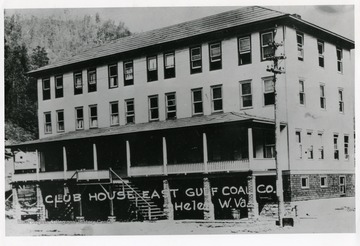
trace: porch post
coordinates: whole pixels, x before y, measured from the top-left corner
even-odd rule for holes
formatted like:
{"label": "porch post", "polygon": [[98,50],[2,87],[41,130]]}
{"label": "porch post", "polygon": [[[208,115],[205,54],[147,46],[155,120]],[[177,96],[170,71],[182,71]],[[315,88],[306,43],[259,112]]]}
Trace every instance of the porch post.
{"label": "porch post", "polygon": [[208,173],[208,156],[207,141],[207,137],[205,131],[203,134],[203,154],[204,168],[204,172],[207,173]]}
{"label": "porch post", "polygon": [[163,155],[163,171],[164,175],[165,175],[169,174],[167,172],[167,146],[166,139],[164,136],[162,139]]}
{"label": "porch post", "polygon": [[131,174],[131,161],[130,152],[131,154],[130,149],[130,145],[128,140],[126,140],[126,152],[127,168],[127,174],[130,178]]}
{"label": "porch post", "polygon": [[259,211],[258,204],[256,198],[256,176],[255,176],[252,174],[251,173],[248,177],[247,183],[248,185],[248,218],[251,219],[255,219],[259,217]]}
{"label": "porch post", "polygon": [[65,146],[63,146],[63,164],[64,176],[64,180],[68,179],[67,178],[66,171],[67,173],[67,155]]}
{"label": "porch post", "polygon": [[20,221],[21,219],[21,208],[18,200],[18,196],[17,189],[15,185],[12,185],[13,202],[13,206],[15,214],[14,216],[17,221]]}
{"label": "porch post", "polygon": [[248,156],[250,169],[252,169],[251,167],[253,163],[254,156],[253,147],[253,133],[252,128],[248,128]]}
{"label": "porch post", "polygon": [[164,212],[167,219],[168,220],[174,220],[174,211],[171,199],[171,196],[169,184],[168,180],[164,179],[163,181],[164,199]]}
{"label": "porch post", "polygon": [[40,167],[39,154],[38,150],[36,148],[36,173],[37,181],[39,181],[39,171]]}
{"label": "porch post", "polygon": [[204,196],[204,220],[214,220],[215,218],[215,212],[214,205],[211,198],[212,197],[211,192],[211,186],[210,182],[208,178],[203,178]]}
{"label": "porch post", "polygon": [[[114,222],[116,221],[116,217],[114,215],[114,210],[113,199],[109,199],[110,201],[110,216],[108,216],[108,221],[110,222]],[[113,194],[112,190],[112,186],[110,183],[109,188],[109,196],[111,197]]]}
{"label": "porch post", "polygon": [[36,188],[37,204],[37,208],[38,212],[37,217],[38,215],[38,221],[45,221],[46,213],[45,207],[43,203],[43,199],[41,191],[39,184],[36,184]]}
{"label": "porch post", "polygon": [[[82,207],[82,203],[81,198],[78,202],[79,208],[79,214],[80,215],[76,216],[76,221],[81,222],[85,221],[84,220]],[[78,188],[78,194],[82,194],[81,193],[78,185],[77,190]]]}
{"label": "porch post", "polygon": [[97,144],[93,143],[93,160],[94,170],[98,170],[97,154],[97,150],[96,145]]}

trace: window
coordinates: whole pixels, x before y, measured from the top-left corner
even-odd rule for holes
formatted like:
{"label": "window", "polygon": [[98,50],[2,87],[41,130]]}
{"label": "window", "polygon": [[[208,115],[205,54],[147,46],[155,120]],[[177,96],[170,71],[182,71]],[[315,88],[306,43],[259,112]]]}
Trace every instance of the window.
{"label": "window", "polygon": [[324,159],[324,153],[323,138],[323,133],[321,132],[318,133],[319,142],[319,146],[318,153],[319,159]]}
{"label": "window", "polygon": [[241,102],[241,108],[245,108],[252,107],[252,95],[251,80],[247,81],[240,82],[240,86]]}
{"label": "window", "polygon": [[199,46],[190,49],[190,64],[191,74],[198,73],[202,72],[202,59],[201,46]]}
{"label": "window", "polygon": [[174,93],[169,93],[165,95],[166,99],[166,119],[176,119],[176,94]]}
{"label": "window", "polygon": [[320,176],[320,187],[322,187],[323,188],[328,186],[327,176]]}
{"label": "window", "polygon": [[273,105],[275,101],[274,85],[273,78],[267,78],[263,79],[264,83],[264,105]]}
{"label": "window", "polygon": [[126,124],[135,123],[135,112],[134,103],[134,99],[127,99],[129,100],[125,100],[125,112],[126,120]]}
{"label": "window", "polygon": [[348,135],[344,135],[344,154],[345,160],[349,160],[349,137]]}
{"label": "window", "polygon": [[147,76],[148,82],[154,81],[158,80],[157,56],[147,57]]}
{"label": "window", "polygon": [[110,124],[111,126],[116,125],[120,124],[119,123],[119,111],[118,102],[110,102]]}
{"label": "window", "polygon": [[222,57],[221,44],[220,42],[218,43],[209,44],[209,53],[210,67],[210,71],[215,70],[221,69],[222,67]]}
{"label": "window", "polygon": [[299,80],[299,101],[300,105],[305,105],[305,93],[304,86],[304,82],[303,80]]}
{"label": "window", "polygon": [[64,111],[62,110],[58,110],[57,113],[57,132],[63,132],[65,130],[64,127]]}
{"label": "window", "polygon": [[343,89],[339,89],[338,91],[339,103],[339,112],[344,113],[344,108],[343,93]]}
{"label": "window", "polygon": [[222,112],[223,108],[222,95],[222,86],[220,85],[216,86],[211,87],[211,92],[212,108],[212,112]]}
{"label": "window", "polygon": [[342,194],[342,195],[346,193],[346,177],[344,176],[339,176],[339,186],[340,194]]}
{"label": "window", "polygon": [[295,133],[297,146],[298,152],[297,158],[300,159],[302,159],[302,148],[301,135],[301,131],[296,131]]}
{"label": "window", "polygon": [[274,132],[270,131],[264,131],[264,158],[275,158],[275,137]]}
{"label": "window", "polygon": [[124,71],[124,86],[134,85],[134,76],[133,61],[127,61],[126,63],[125,61],[123,67]]}
{"label": "window", "polygon": [[274,54],[274,50],[271,44],[274,41],[273,32],[265,32],[267,33],[262,33],[260,37],[261,37],[261,59],[262,61],[267,59],[268,58],[273,56]]}
{"label": "window", "polygon": [[45,125],[45,131],[44,129],[45,134],[51,134],[52,132],[51,116],[51,112],[46,112],[44,113]]}
{"label": "window", "polygon": [[88,92],[95,92],[97,89],[97,81],[96,68],[92,68],[94,69],[89,69],[88,72]]}
{"label": "window", "polygon": [[112,88],[117,88],[118,86],[118,73],[117,64],[113,64],[108,66],[109,82],[109,86],[110,90]]}
{"label": "window", "polygon": [[319,65],[320,67],[324,67],[324,42],[322,41],[318,41],[318,59]]}
{"label": "window", "polygon": [[325,91],[325,85],[321,84],[320,87],[320,105],[321,109],[325,109],[326,108],[326,104]]}
{"label": "window", "polygon": [[309,159],[313,159],[313,152],[312,137],[312,132],[307,132],[308,147],[307,152],[307,158]]}
{"label": "window", "polygon": [[156,95],[154,96],[149,96],[149,120],[151,121],[158,120],[159,118],[159,113],[158,96]]}
{"label": "window", "polygon": [[50,83],[50,78],[47,78],[42,80],[43,92],[43,100],[47,100],[51,98]]}
{"label": "window", "polygon": [[77,107],[76,109],[75,107],[76,120],[75,125],[76,123],[76,130],[79,130],[84,129],[84,120],[83,111],[83,107]]}
{"label": "window", "polygon": [[251,40],[250,36],[245,36],[247,37],[242,37],[238,39],[239,59],[239,65],[251,64]]}
{"label": "window", "polygon": [[202,89],[200,88],[198,89],[193,89],[192,92],[192,97],[193,111],[193,115],[196,115],[203,114],[203,108],[202,93]]}
{"label": "window", "polygon": [[309,177],[307,176],[305,177],[301,177],[301,188],[304,189],[308,189],[309,187]]}
{"label": "window", "polygon": [[82,76],[82,72],[77,72],[75,73],[74,74],[74,93],[75,95],[82,94],[83,92],[83,85]]}
{"label": "window", "polygon": [[170,78],[174,78],[175,76],[175,52],[171,52],[169,53],[165,53],[164,56],[164,78],[166,79]]}
{"label": "window", "polygon": [[303,50],[304,42],[304,35],[301,33],[297,33],[297,42],[298,56],[298,60],[303,61],[304,59],[304,48]]}
{"label": "window", "polygon": [[337,71],[340,73],[344,72],[343,71],[343,63],[342,61],[343,57],[343,53],[341,48],[336,48],[337,62]]}
{"label": "window", "polygon": [[98,127],[98,122],[97,109],[97,105],[90,105],[89,108],[89,114],[90,128],[94,128]]}
{"label": "window", "polygon": [[55,96],[56,98],[60,98],[63,97],[63,77],[61,74],[60,76],[56,76],[55,79]]}
{"label": "window", "polygon": [[339,160],[339,156],[338,141],[338,134],[334,134],[333,138],[334,144],[334,158],[335,160]]}

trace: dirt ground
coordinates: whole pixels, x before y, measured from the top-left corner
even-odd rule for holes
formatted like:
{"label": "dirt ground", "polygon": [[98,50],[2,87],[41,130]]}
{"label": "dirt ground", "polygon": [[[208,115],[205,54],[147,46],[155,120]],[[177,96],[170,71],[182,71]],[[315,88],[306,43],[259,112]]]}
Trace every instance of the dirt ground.
{"label": "dirt ground", "polygon": [[267,220],[250,221],[246,219],[238,220],[216,221],[192,221],[188,220],[182,221],[131,222],[126,222],[102,223],[98,222],[70,223],[53,222],[39,223],[35,222],[31,223],[19,223],[15,220],[7,219],[5,221],[6,236],[79,236],[102,235],[160,235],[217,234],[237,234],[272,233],[276,234],[281,233],[355,233],[355,198],[337,198],[335,199],[325,199],[313,201],[303,201],[297,203],[298,209],[298,216],[295,220],[294,227],[288,226],[281,228],[275,225],[275,221]]}

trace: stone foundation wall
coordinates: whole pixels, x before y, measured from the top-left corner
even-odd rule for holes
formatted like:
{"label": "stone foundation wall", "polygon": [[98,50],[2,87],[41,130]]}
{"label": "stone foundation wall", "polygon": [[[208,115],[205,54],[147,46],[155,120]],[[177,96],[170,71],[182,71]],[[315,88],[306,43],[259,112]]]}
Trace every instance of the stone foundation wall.
{"label": "stone foundation wall", "polygon": [[[298,201],[318,199],[326,198],[349,197],[355,196],[355,174],[291,174],[284,176],[284,197],[285,201]],[[345,189],[345,193],[342,193],[340,189],[340,176],[344,176],[346,178]],[[308,177],[309,184],[307,188],[302,187],[301,180],[304,177]],[[321,187],[320,182],[321,177],[327,177],[327,183],[325,187]]]}

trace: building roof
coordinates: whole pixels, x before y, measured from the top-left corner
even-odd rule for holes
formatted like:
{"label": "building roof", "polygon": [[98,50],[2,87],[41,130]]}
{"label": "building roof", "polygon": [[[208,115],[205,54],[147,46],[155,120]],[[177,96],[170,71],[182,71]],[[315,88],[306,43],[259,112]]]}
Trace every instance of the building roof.
{"label": "building roof", "polygon": [[82,139],[106,136],[119,135],[134,133],[174,129],[201,126],[207,126],[215,124],[241,122],[250,122],[268,124],[274,124],[274,120],[272,119],[250,115],[242,112],[231,112],[225,113],[211,115],[182,118],[174,120],[161,121],[115,126],[109,127],[69,132],[36,140],[24,142],[22,143],[9,145],[6,147],[14,147],[28,145],[32,145],[78,139]]}
{"label": "building roof", "polygon": [[29,72],[30,75],[35,76],[60,68],[69,68],[74,69],[72,65],[92,61],[97,61],[109,57],[120,55],[132,51],[140,50],[146,48],[158,46],[193,38],[212,33],[237,27],[241,27],[256,23],[260,23],[264,21],[277,20],[283,20],[283,23],[291,26],[295,23],[305,29],[310,31],[314,34],[319,35],[335,43],[342,43],[350,48],[354,46],[354,42],[335,33],[329,31],[313,24],[300,19],[298,15],[292,15],[278,11],[258,6],[251,6],[229,11],[182,23],[150,31],[144,32],[115,40],[109,43],[98,46],[68,58]]}

